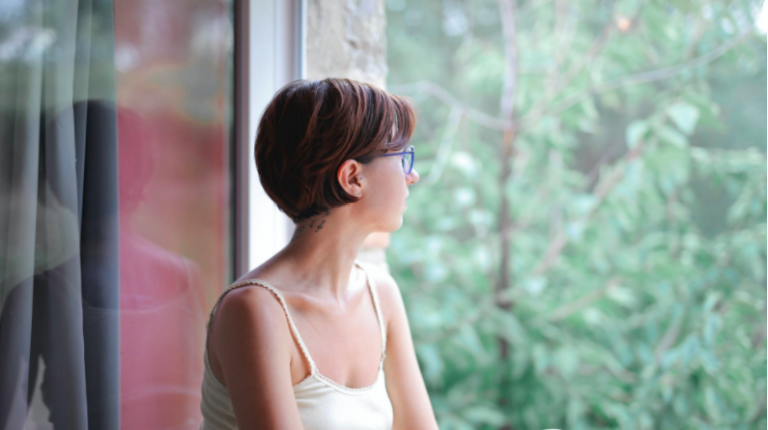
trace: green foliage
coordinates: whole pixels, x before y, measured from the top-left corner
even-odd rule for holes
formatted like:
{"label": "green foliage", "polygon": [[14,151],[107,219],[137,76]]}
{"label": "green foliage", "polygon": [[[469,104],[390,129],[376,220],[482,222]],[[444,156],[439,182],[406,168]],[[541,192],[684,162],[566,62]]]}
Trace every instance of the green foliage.
{"label": "green foliage", "polygon": [[[421,182],[413,187],[403,228],[393,235],[388,261],[403,290],[420,364],[442,429],[477,429],[511,427],[517,429],[765,429],[766,357],[766,37],[754,29],[760,2],[533,0],[517,2],[515,32],[516,66],[507,61],[499,5],[493,1],[391,0],[387,1],[389,89],[413,97],[421,118],[414,139]],[[516,75],[514,155],[503,158],[501,127],[478,119],[479,112],[498,118],[509,66]],[[499,291],[504,241],[509,245],[507,288]],[[504,200],[508,201],[507,238],[501,233]],[[505,162],[513,173],[503,181]]]}

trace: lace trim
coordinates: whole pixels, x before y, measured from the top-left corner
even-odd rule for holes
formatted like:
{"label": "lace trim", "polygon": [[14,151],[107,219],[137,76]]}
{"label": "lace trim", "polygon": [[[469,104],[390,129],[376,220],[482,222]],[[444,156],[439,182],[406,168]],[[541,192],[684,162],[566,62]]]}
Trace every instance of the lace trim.
{"label": "lace trim", "polygon": [[[299,382],[292,386],[293,389],[298,389],[300,385],[304,384],[309,380],[314,378],[316,380],[327,385],[331,388],[346,394],[364,393],[373,389],[378,385],[383,374],[383,358],[376,379],[373,384],[365,387],[356,388],[344,386],[317,372],[308,375]],[[227,386],[214,374],[210,366],[207,350],[204,355],[204,380],[208,378],[213,381],[214,385],[218,385],[222,389],[227,390]]]}
{"label": "lace trim", "polygon": [[376,379],[373,384],[365,387],[354,388],[345,386],[338,383],[323,375],[319,372],[313,375],[311,375],[307,378],[314,376],[316,379],[332,388],[345,393],[362,393],[367,392],[377,387],[379,384],[383,374],[383,370],[381,366],[377,375]]}

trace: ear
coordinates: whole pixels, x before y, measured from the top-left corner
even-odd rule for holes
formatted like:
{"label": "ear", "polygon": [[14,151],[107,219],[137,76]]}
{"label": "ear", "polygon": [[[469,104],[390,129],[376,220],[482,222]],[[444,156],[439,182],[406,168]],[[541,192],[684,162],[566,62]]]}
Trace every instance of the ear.
{"label": "ear", "polygon": [[363,190],[364,178],[363,172],[364,166],[356,160],[349,159],[349,160],[344,161],[337,171],[337,179],[342,188],[350,195],[356,197],[361,197],[357,194],[362,194]]}

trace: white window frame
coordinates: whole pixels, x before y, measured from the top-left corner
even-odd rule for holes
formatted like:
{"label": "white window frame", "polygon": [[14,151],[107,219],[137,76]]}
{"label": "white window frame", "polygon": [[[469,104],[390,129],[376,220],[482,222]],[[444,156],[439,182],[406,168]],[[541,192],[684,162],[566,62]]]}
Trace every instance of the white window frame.
{"label": "white window frame", "polygon": [[266,194],[260,184],[254,161],[254,145],[257,127],[265,107],[278,89],[290,82],[305,77],[305,56],[306,0],[241,0],[235,2],[235,133],[234,236],[234,278],[236,279],[264,262],[287,244],[293,232],[294,224],[286,215],[282,213]]}

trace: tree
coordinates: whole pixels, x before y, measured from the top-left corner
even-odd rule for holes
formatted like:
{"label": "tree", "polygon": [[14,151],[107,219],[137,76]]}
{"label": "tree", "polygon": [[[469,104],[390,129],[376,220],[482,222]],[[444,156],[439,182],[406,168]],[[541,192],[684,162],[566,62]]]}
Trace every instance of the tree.
{"label": "tree", "polygon": [[765,428],[766,354],[765,340],[766,274],[766,38],[754,26],[760,2],[505,0],[501,1],[388,1],[389,90],[413,97],[421,117],[414,140],[422,181],[413,188],[403,228],[394,234],[388,260],[403,289],[421,365],[442,428],[588,429],[603,428]]}

